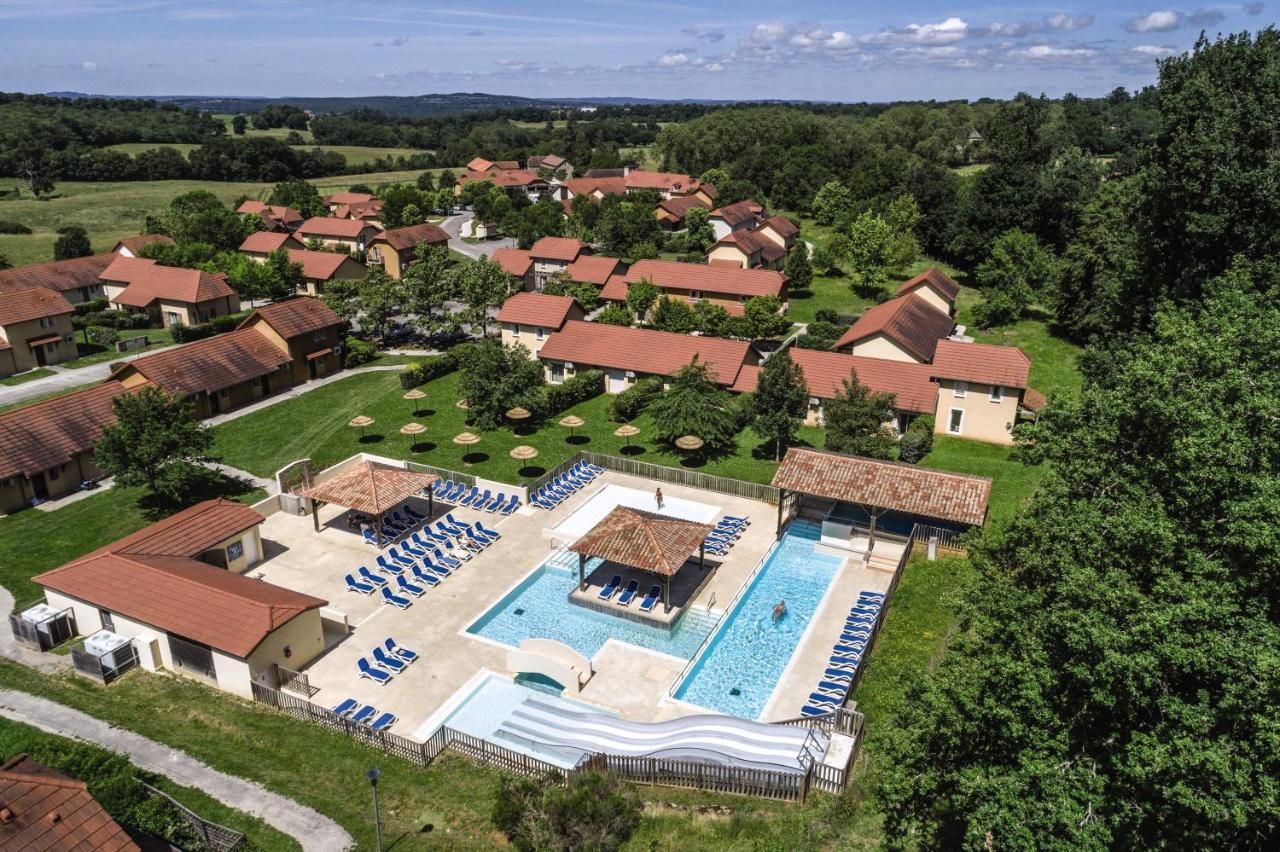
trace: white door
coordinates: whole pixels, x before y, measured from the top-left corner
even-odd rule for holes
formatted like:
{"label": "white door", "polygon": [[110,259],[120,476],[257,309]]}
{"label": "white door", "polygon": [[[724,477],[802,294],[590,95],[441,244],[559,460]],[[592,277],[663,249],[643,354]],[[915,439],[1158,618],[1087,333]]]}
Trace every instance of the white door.
{"label": "white door", "polygon": [[607,372],[608,390],[609,393],[614,394],[620,393],[626,389],[626,382],[625,371],[621,370],[610,370]]}
{"label": "white door", "polygon": [[245,536],[242,540],[246,558],[246,567],[255,565],[259,558],[258,545],[257,537],[251,533]]}

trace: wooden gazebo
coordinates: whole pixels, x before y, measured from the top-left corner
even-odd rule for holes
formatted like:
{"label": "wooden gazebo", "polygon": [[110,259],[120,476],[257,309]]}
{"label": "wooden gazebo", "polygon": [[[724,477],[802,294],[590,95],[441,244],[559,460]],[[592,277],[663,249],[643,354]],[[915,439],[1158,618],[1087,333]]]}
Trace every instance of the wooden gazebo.
{"label": "wooden gazebo", "polygon": [[428,517],[434,514],[432,489],[437,478],[433,474],[421,473],[382,463],[364,460],[329,480],[301,491],[301,495],[312,500],[312,512],[315,529],[319,532],[318,504],[334,504],[366,513],[374,519],[375,531],[379,546],[382,542],[382,515],[424,491],[428,502]]}
{"label": "wooden gazebo", "polygon": [[670,579],[677,574],[694,553],[698,554],[700,568],[705,565],[705,538],[714,530],[711,525],[671,517],[618,505],[589,531],[568,547],[579,556],[579,592],[585,589],[585,564],[588,558],[596,558],[657,575],[662,578],[664,611],[670,612]]}

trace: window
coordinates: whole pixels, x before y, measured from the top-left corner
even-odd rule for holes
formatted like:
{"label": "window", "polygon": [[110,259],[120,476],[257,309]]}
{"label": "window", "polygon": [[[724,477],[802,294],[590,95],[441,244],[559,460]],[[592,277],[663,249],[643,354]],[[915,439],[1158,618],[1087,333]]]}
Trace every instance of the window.
{"label": "window", "polygon": [[1001,402],[1003,398],[1003,387],[999,385],[992,385],[989,394],[989,401],[998,403]]}
{"label": "window", "polygon": [[48,470],[48,476],[51,481],[55,481],[59,479],[61,475],[61,471],[59,467],[55,467]]}
{"label": "window", "polygon": [[545,332],[544,328],[540,326],[535,328],[535,339],[539,341],[543,340]]}
{"label": "window", "polygon": [[550,383],[557,384],[563,383],[565,376],[565,368],[563,364],[559,363],[552,363],[550,366]]}
{"label": "window", "polygon": [[949,412],[948,431],[950,434],[957,435],[961,434],[963,425],[964,413],[964,409],[952,408]]}
{"label": "window", "polygon": [[218,397],[222,400],[226,400],[230,398],[230,388],[225,388],[218,391]]}
{"label": "window", "polygon": [[39,320],[39,328],[50,328],[54,326],[55,322],[54,317],[40,317]]}
{"label": "window", "polygon": [[519,323],[513,323],[511,327],[513,336],[515,337],[519,337],[521,333],[521,328]]}
{"label": "window", "polygon": [[114,632],[115,627],[114,626],[113,615],[109,610],[103,609],[99,609],[99,613],[100,619],[103,629]]}
{"label": "window", "polygon": [[328,335],[328,329],[321,329],[314,332],[313,337],[313,342],[325,342]]}
{"label": "window", "polygon": [[239,559],[243,556],[244,550],[242,541],[237,541],[227,546],[227,562],[232,562]]}
{"label": "window", "polygon": [[170,312],[166,312],[166,324],[171,326],[176,325],[183,325],[181,315],[176,312],[168,311]]}
{"label": "window", "polygon": [[967,393],[967,382],[963,381],[955,381],[953,384],[953,397],[955,398],[962,399],[966,397]]}

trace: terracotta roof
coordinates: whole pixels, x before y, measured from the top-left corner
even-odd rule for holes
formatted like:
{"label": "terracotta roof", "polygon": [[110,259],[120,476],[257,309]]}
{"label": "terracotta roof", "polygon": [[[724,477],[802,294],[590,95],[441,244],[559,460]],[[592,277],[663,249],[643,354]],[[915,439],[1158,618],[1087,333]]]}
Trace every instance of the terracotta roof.
{"label": "terracotta roof", "polygon": [[541,293],[521,292],[513,295],[504,302],[497,316],[498,322],[509,322],[558,329],[563,326],[572,307],[576,304],[574,298],[567,296],[554,296]]}
{"label": "terracotta roof", "polygon": [[789,448],[771,483],[776,487],[811,495],[910,514],[948,522],[979,526],[984,523],[992,479],[952,473],[912,465],[802,448]]}
{"label": "terracotta roof", "polygon": [[[936,409],[937,387],[931,379],[931,368],[927,365],[814,350],[795,348],[790,350],[791,359],[801,368],[810,396],[825,400],[835,398],[843,389],[843,383],[850,378],[851,371],[856,371],[859,382],[875,391],[889,393],[895,397],[895,408],[902,411],[932,414]],[[760,367],[753,370],[745,368],[731,390],[738,392],[755,392]]]}
{"label": "terracotta roof", "polygon": [[784,256],[785,249],[769,238],[765,236],[757,230],[741,230],[730,233],[718,241],[712,248],[723,245],[732,245],[740,248],[749,259],[751,255],[758,253],[762,262],[772,262]]}
{"label": "terracotta roof", "polygon": [[954,301],[960,292],[960,285],[940,270],[936,268],[931,268],[905,282],[897,289],[898,296],[922,286],[930,286],[949,301]]}
{"label": "terracotta roof", "polygon": [[328,605],[324,600],[237,574],[195,559],[201,552],[262,522],[264,518],[248,506],[220,499],[202,502],[94,552],[33,578],[35,583],[240,658],[245,658],[272,632],[305,611]]}
{"label": "terracotta roof", "polygon": [[323,201],[327,204],[335,205],[367,202],[375,200],[376,196],[372,194],[359,192],[341,191],[323,197]]}
{"label": "terracotta roof", "polygon": [[13,325],[42,318],[74,313],[74,308],[59,292],[41,287],[30,287],[6,292],[0,296],[0,327]]}
{"label": "terracotta roof", "polygon": [[649,171],[643,170],[631,170],[625,177],[625,188],[630,189],[652,189],[664,192],[671,192],[681,194],[687,194],[695,192],[700,186],[700,181],[696,178],[685,174]]}
{"label": "terracotta roof", "polygon": [[567,179],[561,183],[575,196],[580,195],[590,196],[597,190],[606,195],[612,194],[616,195],[625,193],[626,187],[625,178],[621,176],[610,176],[598,177],[586,176]]}
{"label": "terracotta roof", "polygon": [[114,303],[143,309],[158,300],[163,300],[194,304],[237,295],[226,282],[226,273],[212,274],[201,270],[163,266],[153,260],[119,256],[100,276],[103,281],[126,283],[126,288],[112,299]]}
{"label": "terracotta roof", "polygon": [[181,396],[201,392],[215,392],[271,373],[290,363],[289,355],[274,345],[262,334],[251,327],[237,330],[145,356],[123,365],[114,373],[113,377],[132,369],[171,394]]}
{"label": "terracotta roof", "polygon": [[967,381],[1016,388],[1028,388],[1029,373],[1031,362],[1029,357],[1019,349],[1013,347],[947,340],[940,340],[932,360],[932,375],[937,378]]}
{"label": "terracotta roof", "polygon": [[301,263],[303,267],[302,273],[305,278],[323,281],[328,280],[334,276],[344,263],[351,260],[350,256],[344,253],[298,249],[288,249],[288,258],[291,263]]}
{"label": "terracotta roof", "polygon": [[578,258],[585,248],[585,245],[576,239],[548,236],[537,240],[531,247],[529,251],[531,257],[535,259],[541,259],[570,262]]}
{"label": "terracotta roof", "polygon": [[773,230],[785,239],[785,238],[797,235],[800,229],[789,219],[781,215],[775,215],[767,218],[758,226],[757,230],[768,228]]}
{"label": "terracotta roof", "polygon": [[523,277],[527,275],[532,265],[532,258],[529,251],[511,248],[500,248],[493,251],[489,259],[500,264],[506,272],[517,277]]}
{"label": "terracotta roof", "polygon": [[763,206],[753,200],[748,199],[714,209],[711,213],[711,217],[720,219],[732,227],[747,223],[754,224],[763,212]]}
{"label": "terracotta roof", "polygon": [[921,361],[930,361],[939,342],[950,334],[954,324],[950,316],[934,307],[918,295],[907,294],[867,309],[836,343],[835,348],[842,349],[876,334],[882,334]]}
{"label": "terracotta roof", "polygon": [[304,296],[299,296],[262,307],[257,309],[239,325],[243,328],[249,326],[255,318],[259,318],[287,340],[295,337],[342,324],[342,320],[326,305],[320,300]]}
{"label": "terracotta roof", "polygon": [[115,422],[112,400],[126,391],[118,382],[110,381],[69,394],[0,413],[0,479],[16,475],[26,476],[68,462],[77,454],[92,449],[100,438],[104,427]]}
{"label": "terracotta roof", "polygon": [[594,255],[581,255],[565,269],[573,282],[604,285],[620,266],[621,262],[616,258]]}
{"label": "terracotta roof", "polygon": [[382,199],[376,199],[339,205],[332,213],[333,218],[366,219],[379,217],[383,204]]}
{"label": "terracotta roof", "polygon": [[99,276],[119,255],[113,252],[59,261],[48,262],[4,270],[0,270],[0,293],[8,293],[14,290],[40,287],[60,292],[99,285]]}
{"label": "terracotta roof", "polygon": [[517,160],[498,160],[493,162],[494,166],[501,170],[520,170],[520,165]]}
{"label": "terracotta roof", "polygon": [[468,171],[458,178],[456,182],[460,186],[473,181],[487,181],[504,188],[523,186],[535,183],[545,183],[542,178],[532,172],[518,169],[508,169],[495,171],[483,172]]}
{"label": "terracotta roof", "polygon": [[554,170],[559,168],[567,162],[564,158],[553,154],[548,155],[532,156],[528,158],[527,166],[530,171],[535,171],[539,168],[544,167]]}
{"label": "terracotta roof", "polygon": [[689,209],[696,207],[709,210],[710,206],[701,196],[685,195],[663,200],[658,205],[659,209],[666,212],[677,221],[682,221]]}
{"label": "terracotta roof", "polygon": [[353,239],[358,237],[370,226],[362,220],[343,219],[332,217],[314,217],[309,219],[298,228],[297,233],[304,236],[311,235],[322,237]]}
{"label": "terracotta roof", "polygon": [[431,474],[416,472],[381,463],[364,460],[329,480],[301,491],[301,495],[323,502],[343,506],[376,516],[395,508],[406,500],[434,484],[436,477]]}
{"label": "terracotta roof", "polygon": [[669,577],[676,575],[688,559],[698,552],[703,542],[714,528],[710,525],[616,505],[599,523],[569,546],[570,551]]}
{"label": "terracotta roof", "polygon": [[122,249],[126,249],[136,255],[139,249],[146,245],[154,243],[160,243],[168,245],[176,245],[175,241],[167,235],[159,234],[148,234],[128,238],[118,241],[113,248],[113,253],[120,253]]}
{"label": "terracotta roof", "polygon": [[494,163],[486,159],[479,157],[475,157],[466,166],[466,170],[481,172],[486,171],[494,167]]}
{"label": "terracotta roof", "polygon": [[727,387],[734,383],[750,352],[750,344],[746,342],[579,321],[569,319],[562,329],[549,335],[537,356],[541,359],[565,361],[583,366],[630,370],[640,374],[671,376],[695,358],[709,366],[712,380]]}
{"label": "terracotta roof", "polygon": [[286,248],[302,249],[304,245],[288,233],[265,231],[259,231],[251,234],[246,238],[239,247],[240,251],[248,253],[269,253]]}
{"label": "terracotta roof", "polygon": [[75,850],[79,852],[135,852],[141,848],[89,793],[85,784],[31,760],[26,754],[19,754],[0,764],[0,811],[8,816],[0,821],[0,848],[15,850]]}
{"label": "terracotta roof", "polygon": [[[687,289],[719,294],[751,298],[764,295],[781,296],[785,280],[780,271],[685,263],[657,260],[640,260],[630,266],[623,279],[629,285],[645,277],[661,288]],[[625,299],[625,289],[620,297]]]}
{"label": "terracotta roof", "polygon": [[270,224],[276,222],[286,226],[295,225],[303,221],[305,217],[300,211],[281,205],[272,205],[251,199],[245,201],[237,208],[236,212],[241,214],[258,215]]}
{"label": "terracotta roof", "polygon": [[398,251],[411,250],[419,244],[424,242],[430,245],[447,244],[450,236],[439,227],[430,223],[421,224],[385,230],[371,239],[368,244],[385,243]]}

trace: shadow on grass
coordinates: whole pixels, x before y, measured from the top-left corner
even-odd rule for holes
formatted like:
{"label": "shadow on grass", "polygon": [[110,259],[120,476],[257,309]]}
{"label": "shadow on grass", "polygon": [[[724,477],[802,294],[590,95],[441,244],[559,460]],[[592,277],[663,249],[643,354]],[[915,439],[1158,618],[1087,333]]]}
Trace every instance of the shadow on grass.
{"label": "shadow on grass", "polygon": [[428,441],[411,444],[410,452],[415,454],[429,452],[437,448],[438,445],[435,442]]}
{"label": "shadow on grass", "polygon": [[467,453],[461,458],[465,466],[470,466],[488,461],[490,457],[487,453],[479,452]]}
{"label": "shadow on grass", "polygon": [[379,443],[385,440],[385,436],[381,434],[370,434],[359,437],[359,443],[364,444],[374,444]]}
{"label": "shadow on grass", "polygon": [[628,446],[625,446],[619,449],[619,454],[628,457],[633,457],[645,454],[648,450],[644,447],[639,445],[632,445]]}
{"label": "shadow on grass", "polygon": [[547,471],[545,467],[534,465],[519,468],[518,476],[531,479],[537,478],[544,475]]}
{"label": "shadow on grass", "polygon": [[591,443],[591,437],[584,435],[573,435],[565,438],[565,443],[574,446],[581,446]]}
{"label": "shadow on grass", "polygon": [[203,501],[218,498],[232,499],[250,493],[256,487],[250,482],[242,478],[229,476],[220,472],[197,466],[186,466],[180,470],[176,469],[158,484],[156,492],[146,494],[139,498],[138,505],[145,517],[152,521],[158,520]]}

